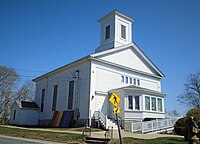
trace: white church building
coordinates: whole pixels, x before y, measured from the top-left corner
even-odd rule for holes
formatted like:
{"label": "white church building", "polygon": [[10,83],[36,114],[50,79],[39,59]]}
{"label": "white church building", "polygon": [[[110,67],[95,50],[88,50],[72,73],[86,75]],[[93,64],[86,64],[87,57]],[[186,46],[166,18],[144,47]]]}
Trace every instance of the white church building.
{"label": "white church building", "polygon": [[165,108],[164,104],[166,95],[161,92],[161,81],[164,75],[152,62],[132,40],[132,25],[133,19],[115,10],[98,20],[101,26],[101,35],[100,46],[96,49],[94,54],[89,55],[38,77],[33,80],[36,84],[36,91],[35,102],[39,107],[38,124],[45,125],[51,124],[53,117],[55,111],[73,111],[73,115],[72,120],[76,126],[81,126],[86,125],[93,126],[101,124],[106,127],[113,124],[111,121],[115,119],[115,115],[113,113],[113,107],[109,100],[108,92],[114,92],[120,96],[121,100],[119,105],[121,112],[119,113],[119,117],[122,123],[121,126],[123,127],[129,122],[138,121],[142,121],[150,119],[156,119],[165,118]]}

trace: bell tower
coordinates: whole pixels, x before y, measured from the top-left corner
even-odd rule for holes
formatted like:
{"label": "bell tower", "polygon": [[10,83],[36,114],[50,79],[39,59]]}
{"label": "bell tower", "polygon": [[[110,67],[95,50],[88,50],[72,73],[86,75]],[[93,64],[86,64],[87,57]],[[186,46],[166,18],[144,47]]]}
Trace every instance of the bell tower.
{"label": "bell tower", "polygon": [[132,43],[132,22],[135,21],[131,18],[121,13],[116,10],[115,10],[98,20],[101,26],[101,35],[100,46],[94,51],[97,52],[98,52],[114,48],[124,45]]}

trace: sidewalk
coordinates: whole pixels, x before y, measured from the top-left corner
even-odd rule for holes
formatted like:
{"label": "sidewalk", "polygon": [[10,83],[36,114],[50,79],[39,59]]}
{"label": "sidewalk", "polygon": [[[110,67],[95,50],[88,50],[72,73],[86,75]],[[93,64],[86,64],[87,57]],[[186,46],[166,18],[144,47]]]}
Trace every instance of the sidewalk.
{"label": "sidewalk", "polygon": [[[162,137],[178,137],[183,138],[183,136],[175,135],[159,134],[139,134],[128,132],[121,130],[121,136],[122,138],[126,137],[130,137],[142,139],[152,139]],[[0,125],[0,126],[5,127],[15,128],[31,130],[35,130],[46,131],[52,132],[69,133],[78,134],[82,134],[82,131],[78,131],[64,130],[58,130],[46,128],[27,128],[14,126],[6,125]],[[104,138],[105,138],[105,131],[99,131],[97,132],[92,132],[91,136],[93,137]],[[117,130],[114,130],[113,133],[113,138],[119,138],[119,135]]]}
{"label": "sidewalk", "polygon": [[[162,137],[178,137],[183,138],[183,136],[175,135],[159,134],[139,134],[128,132],[121,130],[121,136],[122,138],[126,137],[130,137],[142,139],[152,139]],[[100,131],[102,132],[94,132],[92,133],[92,137],[97,137],[104,138],[105,136],[105,131]],[[113,138],[119,138],[119,135],[117,130],[114,130],[113,133]]]}

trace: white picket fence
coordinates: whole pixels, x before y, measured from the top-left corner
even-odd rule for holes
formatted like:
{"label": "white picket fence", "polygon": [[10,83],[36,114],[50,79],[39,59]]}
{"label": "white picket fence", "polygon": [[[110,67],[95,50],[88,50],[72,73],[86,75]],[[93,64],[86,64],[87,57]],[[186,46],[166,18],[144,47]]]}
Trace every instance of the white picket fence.
{"label": "white picket fence", "polygon": [[143,133],[148,133],[158,131],[166,130],[172,128],[173,128],[173,127],[175,123],[175,122],[179,119],[174,117],[174,118],[169,117],[171,118],[159,119],[150,121],[140,122],[135,122],[137,123],[132,122],[131,127],[131,131],[132,133],[136,132]]}

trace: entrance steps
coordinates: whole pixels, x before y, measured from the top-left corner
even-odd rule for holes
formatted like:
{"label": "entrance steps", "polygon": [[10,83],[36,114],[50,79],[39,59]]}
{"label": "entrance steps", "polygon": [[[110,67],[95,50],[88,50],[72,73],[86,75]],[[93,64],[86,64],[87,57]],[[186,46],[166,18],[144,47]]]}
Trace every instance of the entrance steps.
{"label": "entrance steps", "polygon": [[112,130],[117,130],[118,128],[116,122],[110,119],[108,119],[107,118],[106,123],[100,119],[99,118],[99,123],[106,129],[108,129],[108,127],[112,127],[114,129]]}
{"label": "entrance steps", "polygon": [[86,137],[84,141],[88,144],[106,144],[111,140],[107,138],[108,139],[102,138],[88,137]]}
{"label": "entrance steps", "polygon": [[102,125],[101,126],[105,129],[109,129],[107,128],[111,127],[114,129],[112,130],[117,130],[118,128],[116,122],[113,120],[108,118],[108,116],[103,114],[101,111],[96,111],[95,110],[94,115],[95,122],[98,122],[98,126]]}

